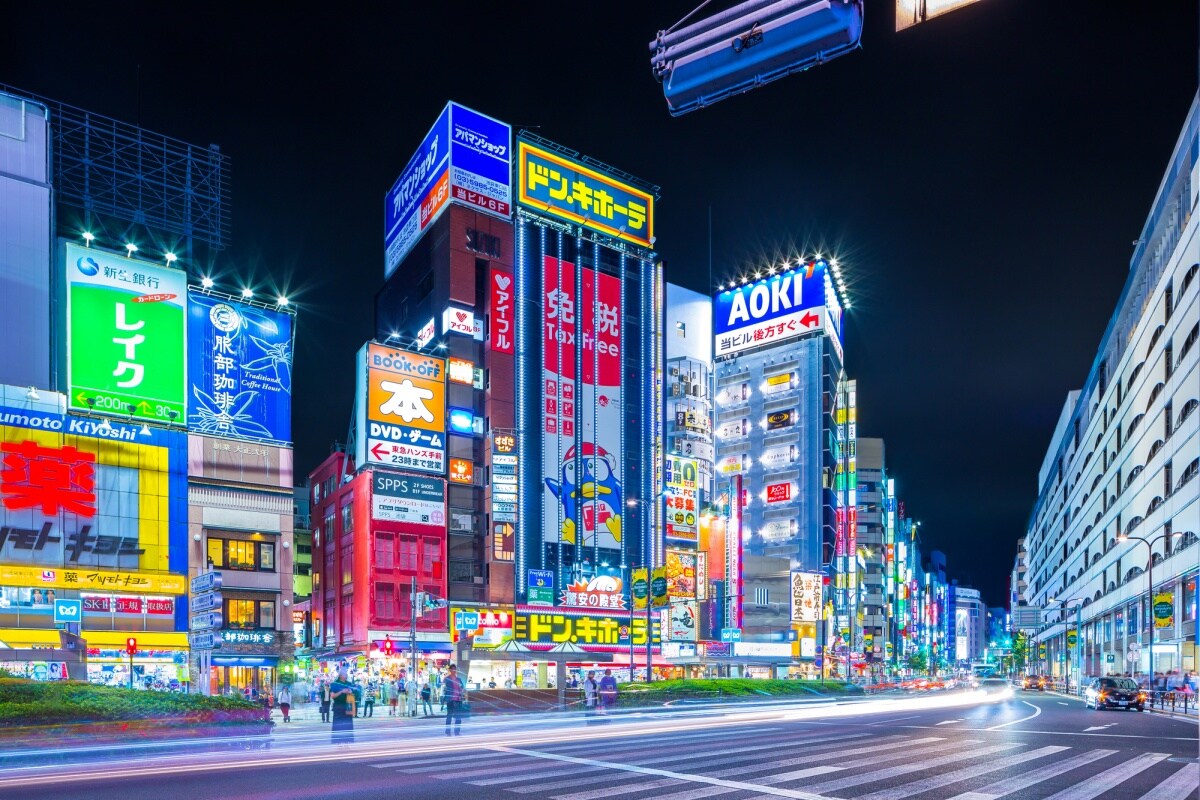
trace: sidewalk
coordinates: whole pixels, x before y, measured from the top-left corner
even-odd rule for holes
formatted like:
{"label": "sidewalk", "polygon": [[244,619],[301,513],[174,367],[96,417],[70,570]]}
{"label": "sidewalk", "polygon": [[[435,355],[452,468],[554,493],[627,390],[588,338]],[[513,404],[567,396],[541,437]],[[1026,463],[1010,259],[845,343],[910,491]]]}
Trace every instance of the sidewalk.
{"label": "sidewalk", "polygon": [[[1156,705],[1147,704],[1146,711],[1165,716],[1180,719],[1200,719],[1197,702],[1190,700],[1185,712],[1180,702],[1173,711],[1169,702],[1163,709]],[[1083,702],[1078,694],[1064,692],[1058,689],[1046,689],[1045,693]]]}
{"label": "sidewalk", "polygon": [[[290,731],[303,732],[330,727],[330,722],[321,720],[318,703],[305,703],[291,708],[290,713],[291,722],[284,724],[281,712],[277,706],[271,710],[271,719],[276,723],[272,732],[276,734],[286,733]],[[431,721],[441,722],[444,718],[445,712],[439,710],[439,704],[433,704],[433,717],[415,717],[401,716],[398,708],[396,716],[389,716],[390,707],[376,703],[373,715],[367,717],[357,716],[354,721],[356,728],[362,726],[370,727],[407,726],[427,724]]]}

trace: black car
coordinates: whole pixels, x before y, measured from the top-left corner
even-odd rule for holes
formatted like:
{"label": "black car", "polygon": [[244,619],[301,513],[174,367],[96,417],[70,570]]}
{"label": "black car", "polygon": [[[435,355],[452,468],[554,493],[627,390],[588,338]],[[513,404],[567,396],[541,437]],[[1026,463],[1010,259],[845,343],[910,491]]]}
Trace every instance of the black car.
{"label": "black car", "polygon": [[1084,690],[1085,706],[1093,707],[1098,710],[1106,708],[1144,710],[1147,696],[1131,678],[1095,678]]}

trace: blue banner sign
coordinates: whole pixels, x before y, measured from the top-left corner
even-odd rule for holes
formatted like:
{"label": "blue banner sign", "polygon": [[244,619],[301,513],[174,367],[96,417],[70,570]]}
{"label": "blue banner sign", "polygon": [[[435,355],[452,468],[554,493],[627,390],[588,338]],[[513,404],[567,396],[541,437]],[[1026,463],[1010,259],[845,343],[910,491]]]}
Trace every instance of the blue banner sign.
{"label": "blue banner sign", "polygon": [[836,299],[832,295],[832,287],[826,276],[826,261],[809,261],[759,280],[722,291],[714,299],[714,355],[718,357],[734,355],[744,351],[774,344],[825,329],[827,300],[836,308]]}
{"label": "blue banner sign", "polygon": [[588,167],[583,164],[525,141],[518,141],[518,202],[538,213],[569,221],[616,238],[649,248],[654,245],[654,197],[641,189]]}
{"label": "blue banner sign", "polygon": [[452,201],[507,219],[511,212],[511,128],[507,124],[452,102],[445,107],[385,198],[385,278],[391,274],[429,227]]}
{"label": "blue banner sign", "polygon": [[249,305],[193,290],[189,292],[188,315],[189,387],[188,432],[213,436],[243,439],[287,445],[291,443],[291,383],[293,318],[290,314]]}

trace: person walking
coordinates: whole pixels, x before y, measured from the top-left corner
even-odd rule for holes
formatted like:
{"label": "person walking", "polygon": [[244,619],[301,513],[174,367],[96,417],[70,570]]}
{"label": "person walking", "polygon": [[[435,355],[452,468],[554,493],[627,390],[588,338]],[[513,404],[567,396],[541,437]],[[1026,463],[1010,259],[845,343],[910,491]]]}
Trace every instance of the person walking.
{"label": "person walking", "polygon": [[451,736],[451,721],[454,720],[454,735],[461,735],[461,727],[466,694],[465,684],[459,676],[456,664],[449,664],[449,675],[443,680],[442,693],[443,701],[446,707],[445,732],[447,736]]}
{"label": "person walking", "polygon": [[611,669],[605,669],[604,676],[600,679],[598,687],[600,701],[602,708],[606,711],[615,706],[618,692],[616,679],[613,677]]}
{"label": "person walking", "polygon": [[599,693],[599,684],[595,677],[595,671],[589,671],[583,685],[583,690],[585,707],[589,713],[593,713],[596,709]]}
{"label": "person walking", "polygon": [[433,717],[433,711],[431,702],[432,696],[432,690],[427,680],[422,686],[420,692],[420,697],[422,705],[422,713],[423,717]]}
{"label": "person walking", "polygon": [[332,743],[342,745],[354,743],[355,687],[351,683],[347,669],[343,666],[339,671],[336,679],[330,686],[332,725],[332,732],[331,739]]}
{"label": "person walking", "polygon": [[277,700],[285,723],[290,722],[290,711],[292,700],[292,696],[288,686],[284,684],[279,691],[277,696]]}
{"label": "person walking", "polygon": [[326,723],[330,721],[331,695],[330,682],[326,681],[322,683],[319,692],[319,709],[321,717],[321,721]]}
{"label": "person walking", "polygon": [[369,717],[373,717],[373,712],[376,700],[377,686],[372,682],[365,687],[364,698],[364,710],[363,714],[364,718]]}
{"label": "person walking", "polygon": [[395,716],[396,712],[396,694],[393,688],[393,684],[386,680],[381,683],[381,700],[388,708],[388,716]]}

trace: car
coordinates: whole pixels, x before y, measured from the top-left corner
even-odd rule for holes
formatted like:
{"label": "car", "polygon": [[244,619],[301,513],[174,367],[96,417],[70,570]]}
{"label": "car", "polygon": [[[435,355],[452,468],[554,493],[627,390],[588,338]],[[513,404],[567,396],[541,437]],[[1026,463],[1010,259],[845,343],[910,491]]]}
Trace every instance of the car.
{"label": "car", "polygon": [[1030,690],[1045,691],[1047,687],[1047,680],[1045,676],[1030,675],[1032,676],[1025,676],[1020,687],[1026,690]]}
{"label": "car", "polygon": [[1010,699],[1014,694],[1014,690],[1007,680],[1000,678],[985,678],[980,681],[976,691],[983,699],[989,702],[997,702]]}
{"label": "car", "polygon": [[1144,711],[1147,696],[1132,679],[1119,677],[1095,678],[1084,690],[1085,707],[1091,707],[1097,710],[1112,708],[1124,710],[1135,709],[1140,712]]}

